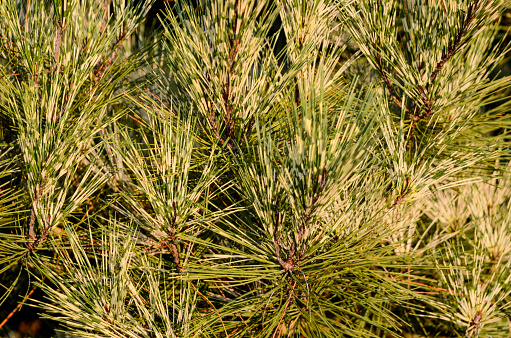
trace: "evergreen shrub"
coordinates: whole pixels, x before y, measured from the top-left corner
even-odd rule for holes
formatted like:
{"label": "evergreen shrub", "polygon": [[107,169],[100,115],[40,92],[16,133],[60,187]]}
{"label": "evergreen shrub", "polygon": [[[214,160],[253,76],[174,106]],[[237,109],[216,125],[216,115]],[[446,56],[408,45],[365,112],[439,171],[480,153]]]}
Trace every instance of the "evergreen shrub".
{"label": "evergreen shrub", "polygon": [[47,326],[30,335],[74,337],[511,337],[511,217],[509,37],[511,6],[506,0],[184,0],[155,4],[151,1],[104,0],[0,1],[0,296],[2,332],[16,329],[12,316],[28,308],[37,312]]}

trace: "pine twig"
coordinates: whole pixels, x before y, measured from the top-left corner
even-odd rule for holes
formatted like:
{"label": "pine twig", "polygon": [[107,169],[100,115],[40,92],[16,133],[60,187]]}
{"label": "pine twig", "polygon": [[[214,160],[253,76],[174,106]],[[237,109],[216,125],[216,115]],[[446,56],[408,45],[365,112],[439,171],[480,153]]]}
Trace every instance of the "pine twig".
{"label": "pine twig", "polygon": [[455,36],[453,40],[450,43],[446,50],[443,51],[442,56],[440,60],[433,71],[430,76],[430,80],[425,89],[429,89],[429,86],[434,83],[439,73],[443,68],[444,66],[462,46],[462,40],[467,31],[470,24],[473,20],[476,14],[479,9],[479,0],[477,0],[469,5],[463,24],[459,32]]}
{"label": "pine twig", "polygon": [[[399,108],[403,108],[402,102],[398,99],[394,90],[393,86],[386,73],[386,71],[383,65],[381,56],[379,54],[377,57],[377,67],[382,76],[385,83],[387,89],[393,100]],[[406,112],[411,112],[406,107],[405,108]]]}
{"label": "pine twig", "polygon": [[275,204],[275,209],[274,214],[275,212],[274,228],[273,239],[276,256],[277,260],[286,273],[291,270],[293,269],[292,262],[288,263],[290,257],[287,257],[286,261],[283,260],[280,253],[280,244],[281,246],[279,231],[279,226],[280,216],[278,212],[278,208],[280,203],[280,195],[279,195]]}
{"label": "pine twig", "polygon": [[[21,307],[30,296],[36,291],[37,287],[34,287],[25,297],[22,301],[23,302],[18,303],[17,305],[7,316],[0,324],[0,330],[8,321]],[[43,280],[47,277],[43,276],[42,280],[45,281]]]}
{"label": "pine twig", "polygon": [[401,190],[399,194],[395,199],[390,209],[392,209],[402,203],[405,198],[411,190],[411,189],[409,186],[410,180],[410,176],[408,176],[404,187]]}
{"label": "pine twig", "polygon": [[108,8],[110,4],[110,1],[108,0],[104,0],[103,17],[104,17],[103,20],[101,30],[101,34],[103,34],[103,33],[106,28],[107,22],[108,22],[108,18],[107,14]]}
{"label": "pine twig", "polygon": [[238,0],[235,0],[234,7],[234,18],[232,26],[232,35],[229,42],[229,71],[222,90],[222,95],[224,106],[226,112],[225,123],[225,127],[227,130],[227,145],[232,151],[236,150],[236,147],[234,143],[235,136],[234,127],[235,118],[234,111],[230,98],[231,92],[231,83],[234,73],[235,60],[238,53],[239,43],[239,38],[236,34],[236,28],[238,25]]}
{"label": "pine twig", "polygon": [[[297,241],[293,236],[293,241],[290,247],[285,262],[280,253],[280,247],[281,245],[279,231],[279,221],[280,219],[278,211],[278,207],[280,203],[280,194],[277,198],[274,211],[275,215],[273,239],[277,260],[286,273],[290,272],[298,266],[303,258],[305,253],[305,245],[304,241],[305,231],[314,211],[321,192],[326,185],[327,177],[327,171],[324,166],[320,184],[314,187],[314,195],[310,206],[307,212],[304,212],[303,219],[300,227],[298,231]],[[297,249],[300,244],[303,245],[300,252],[297,256]]]}
{"label": "pine twig", "polygon": [[53,72],[56,72],[58,67],[58,63],[62,38],[64,29],[63,22],[59,20],[58,23],[57,39],[55,45],[54,55],[54,59]]}
{"label": "pine twig", "polygon": [[[28,237],[30,240],[34,240],[33,242],[29,243],[26,245],[29,250],[29,251],[33,251],[40,243],[40,240],[36,240],[36,237],[34,229],[36,214],[35,216],[36,209],[35,211],[35,206],[41,196],[46,183],[47,177],[45,177],[41,183],[37,185],[36,194],[33,201],[32,206],[31,214],[29,224],[29,230]],[[44,229],[41,238],[46,237]]]}
{"label": "pine twig", "polygon": [[[425,89],[421,85],[417,85],[419,91],[422,97],[422,104],[424,108],[424,113],[419,115],[407,107],[404,107],[405,111],[408,115],[411,122],[410,129],[410,137],[407,144],[408,148],[415,133],[416,125],[420,120],[431,117],[433,110],[433,102],[429,93],[429,88],[433,85],[439,74],[445,65],[462,46],[462,41],[468,30],[468,28],[474,19],[476,14],[479,9],[479,0],[476,0],[469,5],[461,27],[442,54],[441,58],[432,72]],[[403,109],[403,104],[398,98],[391,82],[387,75],[383,64],[381,55],[376,56],[377,62],[376,66],[384,81],[386,88],[395,104],[400,108]],[[413,105],[418,106],[417,102],[412,102]]]}
{"label": "pine twig", "polygon": [[285,262],[281,256],[280,251],[281,241],[280,243],[279,226],[280,216],[278,212],[278,207],[280,203],[280,195],[279,195],[276,202],[275,207],[275,213],[274,230],[273,239],[276,256],[277,260],[286,273],[293,270],[296,264],[293,262],[296,251],[296,247],[295,243],[292,243],[291,247],[288,252]]}
{"label": "pine twig", "polygon": [[171,233],[169,237],[170,243],[169,242],[170,249],[177,272],[182,272],[182,266],[180,261],[179,252],[176,244],[175,227],[176,220],[177,216],[177,211],[176,206],[174,201],[172,205],[173,209],[173,214],[171,220]]}
{"label": "pine twig", "polygon": [[279,337],[283,334],[280,332],[280,326],[281,328],[282,321],[293,298],[295,287],[296,289],[297,282],[295,281],[289,293],[289,295],[285,305],[284,310],[277,326],[272,337],[273,338],[275,338],[277,333],[279,333],[278,337]]}
{"label": "pine twig", "polygon": [[125,29],[119,34],[114,44],[112,52],[110,56],[106,62],[100,65],[98,64],[95,69],[94,72],[95,74],[94,79],[94,83],[97,84],[101,78],[105,70],[111,65],[117,54],[118,49],[126,37],[129,30]]}

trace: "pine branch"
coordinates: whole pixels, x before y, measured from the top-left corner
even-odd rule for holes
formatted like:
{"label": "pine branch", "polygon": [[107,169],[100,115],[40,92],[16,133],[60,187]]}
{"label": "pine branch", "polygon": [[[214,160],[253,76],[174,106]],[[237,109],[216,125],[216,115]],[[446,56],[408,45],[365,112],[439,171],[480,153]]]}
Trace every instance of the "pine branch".
{"label": "pine branch", "polygon": [[57,38],[55,46],[54,55],[54,59],[53,72],[55,72],[57,71],[59,56],[60,50],[60,46],[64,29],[62,21],[59,20],[58,23],[58,27]]}
{"label": "pine branch", "polygon": [[278,210],[280,203],[280,195],[279,195],[275,204],[274,214],[275,219],[274,220],[274,226],[273,241],[277,260],[286,273],[290,271],[295,267],[293,262],[294,256],[294,251],[293,247],[294,243],[288,253],[288,255],[285,261],[282,259],[280,251],[281,242],[280,240],[279,227],[280,215]]}
{"label": "pine branch", "polygon": [[[37,287],[34,287],[24,298],[21,302],[17,304],[17,305],[7,316],[0,324],[0,330],[9,320],[21,307],[26,301],[26,300],[30,298],[35,291],[37,290]],[[42,278],[42,281],[44,281],[46,277],[44,275]]]}
{"label": "pine branch", "polygon": [[[403,108],[402,102],[397,98],[395,91],[392,84],[387,75],[384,67],[382,62],[382,58],[379,54],[376,58],[377,60],[377,67],[383,79],[387,89],[393,100],[399,108]],[[408,114],[410,111],[409,109],[405,107],[405,110]]]}
{"label": "pine branch", "polygon": [[391,206],[390,210],[396,207],[402,203],[407,195],[409,194],[410,190],[409,184],[410,182],[410,176],[408,176],[406,182],[405,186],[403,187],[398,195],[395,199]]}
{"label": "pine branch", "polygon": [[[412,98],[412,108],[404,107],[402,103],[398,98],[392,83],[388,77],[385,68],[383,64],[381,55],[376,55],[376,67],[379,71],[384,81],[386,88],[395,104],[400,108],[405,110],[410,120],[410,134],[407,146],[409,147],[415,134],[416,124],[421,120],[430,118],[433,113],[433,100],[429,92],[430,86],[432,86],[446,63],[459,51],[463,44],[463,39],[467,33],[468,29],[479,9],[479,0],[474,0],[469,6],[459,30],[451,40],[449,44],[442,53],[441,59],[437,63],[436,68],[432,71],[425,89],[418,83],[417,88],[421,95],[422,103],[417,99]],[[414,107],[423,107],[423,112],[418,115]]]}
{"label": "pine branch", "polygon": [[94,83],[97,85],[101,78],[105,70],[110,66],[117,55],[118,49],[126,37],[128,33],[128,29],[124,29],[118,36],[115,42],[110,55],[106,62],[105,62],[101,64],[100,60],[93,71]]}
{"label": "pine branch", "polygon": [[461,27],[461,28],[451,41],[448,46],[443,52],[440,60],[431,74],[429,83],[426,86],[426,90],[428,90],[430,85],[433,85],[439,73],[447,62],[448,62],[461,47],[464,36],[468,30],[469,26],[473,20],[479,9],[479,0],[474,0],[469,6]]}
{"label": "pine branch", "polygon": [[170,249],[176,269],[177,272],[182,272],[182,266],[180,261],[179,252],[176,244],[175,227],[176,223],[177,213],[175,202],[172,203],[173,210],[173,214],[171,218],[170,231],[169,239],[170,241]]}
{"label": "pine branch", "polygon": [[48,215],[48,220],[47,218],[46,223],[43,227],[42,235],[37,239],[35,233],[34,228],[36,216],[36,205],[41,197],[43,189],[45,188],[47,177],[45,176],[41,183],[37,185],[37,189],[32,205],[31,214],[29,224],[29,229],[28,238],[33,241],[26,244],[27,249],[31,252],[36,249],[43,240],[44,240],[48,233],[49,229],[49,219],[50,215]]}

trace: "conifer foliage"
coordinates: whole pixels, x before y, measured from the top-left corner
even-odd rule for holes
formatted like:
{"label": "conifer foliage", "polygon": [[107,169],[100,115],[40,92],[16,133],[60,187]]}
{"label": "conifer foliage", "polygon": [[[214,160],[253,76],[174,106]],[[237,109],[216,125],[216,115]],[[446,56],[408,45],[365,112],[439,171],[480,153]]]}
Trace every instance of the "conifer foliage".
{"label": "conifer foliage", "polygon": [[0,150],[0,330],[12,329],[9,319],[19,308],[32,307],[49,324],[41,336],[106,337],[511,337],[511,180],[509,153],[509,75],[499,73],[509,56],[507,32],[511,9],[505,0],[276,0],[186,0],[167,3],[154,22],[147,20],[153,1],[67,0],[39,1],[4,0],[0,2],[0,120],[2,127]]}

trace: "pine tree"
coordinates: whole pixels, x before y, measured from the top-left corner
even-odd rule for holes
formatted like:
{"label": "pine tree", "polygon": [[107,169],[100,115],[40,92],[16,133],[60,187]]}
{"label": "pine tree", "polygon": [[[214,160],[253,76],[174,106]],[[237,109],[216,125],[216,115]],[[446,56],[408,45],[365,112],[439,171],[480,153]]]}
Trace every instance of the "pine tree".
{"label": "pine tree", "polygon": [[507,337],[511,335],[511,185],[509,153],[509,75],[498,74],[508,61],[510,6],[505,0],[337,0],[203,0],[168,3],[153,23],[148,13],[154,2],[65,0],[39,1],[7,0],[0,2],[0,120],[2,124],[0,206],[0,302],[4,318],[0,328],[8,329],[10,316],[22,307],[32,307],[56,330],[44,336],[105,337]]}

